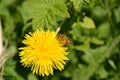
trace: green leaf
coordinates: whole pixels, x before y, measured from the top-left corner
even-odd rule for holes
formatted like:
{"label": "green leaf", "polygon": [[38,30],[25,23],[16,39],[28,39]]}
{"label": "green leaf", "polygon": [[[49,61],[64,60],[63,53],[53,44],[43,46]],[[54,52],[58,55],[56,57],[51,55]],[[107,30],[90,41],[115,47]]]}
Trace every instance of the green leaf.
{"label": "green leaf", "polygon": [[80,11],[82,6],[83,6],[83,2],[85,1],[82,0],[71,0],[72,3],[73,1],[74,8],[78,11]]}
{"label": "green leaf", "polygon": [[21,15],[23,19],[24,25],[26,22],[26,21],[30,19],[30,17],[32,9],[30,8],[32,8],[29,3],[28,1],[24,1],[21,6],[18,6],[17,9]]}
{"label": "green leaf", "polygon": [[31,14],[33,14],[33,18],[32,23],[33,29],[43,29],[49,27],[54,24],[55,24],[55,17],[53,16],[55,16],[51,10],[52,9],[39,9],[39,8],[33,11],[35,12]]}
{"label": "green leaf", "polygon": [[3,3],[3,6],[7,6],[10,5],[16,1],[14,0],[8,0],[10,1],[6,0],[1,0],[0,2],[2,6]]}
{"label": "green leaf", "polygon": [[22,76],[21,78],[21,74],[20,76],[19,74],[16,70],[16,61],[13,61],[12,58],[8,60],[7,60],[6,64],[4,68],[4,80],[25,80]]}
{"label": "green leaf", "polygon": [[[78,68],[77,68],[73,71],[72,80],[78,80],[79,78],[80,73],[80,69]],[[83,68],[84,68],[84,67],[83,66]]]}
{"label": "green leaf", "polygon": [[98,75],[99,75],[101,79],[105,79],[108,75],[108,73],[102,65],[97,71],[96,71]]}
{"label": "green leaf", "polygon": [[120,21],[120,10],[116,9],[115,9],[113,13],[114,13],[114,17],[117,23],[119,23]]}
{"label": "green leaf", "polygon": [[70,54],[67,56],[69,57],[72,64],[76,64],[78,62],[78,58],[76,57],[75,52],[73,49],[69,49]]}
{"label": "green leaf", "polygon": [[106,23],[102,23],[98,28],[99,37],[101,37],[106,38],[110,36],[110,28],[109,23],[105,22]]}
{"label": "green leaf", "polygon": [[90,7],[88,6],[93,7],[94,5],[95,0],[71,0],[71,2],[73,2],[74,7],[77,12],[82,11],[80,10],[84,7]]}
{"label": "green leaf", "polygon": [[109,59],[108,62],[111,66],[113,69],[117,69],[116,65],[115,65],[114,61],[113,61]]}
{"label": "green leaf", "polygon": [[90,47],[89,42],[85,42],[84,44],[76,46],[73,46],[74,49],[82,51],[86,51],[86,50],[90,49]]}
{"label": "green leaf", "polygon": [[104,42],[104,41],[99,39],[95,37],[91,37],[90,43],[91,42],[98,45],[102,45]]}
{"label": "green leaf", "polygon": [[95,25],[92,19],[86,16],[83,18],[83,22],[80,22],[80,25],[85,28],[95,28]]}
{"label": "green leaf", "polygon": [[[117,37],[117,38],[113,40],[111,45],[107,46],[102,46],[99,48],[95,49],[95,51],[93,50],[91,51],[90,49],[89,53],[88,50],[85,55],[83,57],[84,60],[90,63],[88,63],[88,66],[84,67],[80,67],[78,73],[79,71],[79,74],[81,75],[77,76],[77,80],[89,80],[92,75],[97,71],[95,70],[99,70],[98,69],[101,65],[102,62],[104,62],[104,60],[112,55],[112,51],[116,48],[116,44],[117,46],[120,41],[120,36]],[[89,56],[86,55],[88,54]]]}
{"label": "green leaf", "polygon": [[33,74],[29,74],[28,76],[28,80],[37,80],[37,77]]}
{"label": "green leaf", "polygon": [[78,22],[74,22],[76,23],[73,23],[72,27],[72,31],[69,32],[73,35],[73,39],[77,40],[80,39],[81,35],[80,28],[80,24]]}
{"label": "green leaf", "polygon": [[38,3],[35,4],[31,15],[32,15],[33,21],[32,19],[33,29],[39,29],[43,28],[42,29],[46,28],[50,28],[53,24],[54,26],[56,22],[56,16],[63,17],[69,17],[69,13],[67,12],[67,8],[63,0],[39,0]]}

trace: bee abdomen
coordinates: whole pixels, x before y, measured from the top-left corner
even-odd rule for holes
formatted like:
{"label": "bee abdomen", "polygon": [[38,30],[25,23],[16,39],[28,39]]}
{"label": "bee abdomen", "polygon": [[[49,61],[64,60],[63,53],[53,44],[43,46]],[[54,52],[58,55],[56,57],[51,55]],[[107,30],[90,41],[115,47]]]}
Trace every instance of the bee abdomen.
{"label": "bee abdomen", "polygon": [[68,39],[67,42],[68,45],[73,46],[73,43],[71,39]]}

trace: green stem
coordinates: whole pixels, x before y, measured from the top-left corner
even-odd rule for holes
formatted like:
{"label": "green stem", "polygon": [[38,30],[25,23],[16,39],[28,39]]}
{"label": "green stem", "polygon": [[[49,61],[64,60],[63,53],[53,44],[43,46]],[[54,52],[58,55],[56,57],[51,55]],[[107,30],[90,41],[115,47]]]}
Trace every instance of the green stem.
{"label": "green stem", "polygon": [[0,20],[0,57],[2,55],[3,47],[2,34],[2,28],[1,17]]}
{"label": "green stem", "polygon": [[56,32],[58,33],[60,30],[62,26],[67,19],[66,17],[60,24],[57,29]]}
{"label": "green stem", "polygon": [[104,5],[105,7],[107,19],[109,23],[110,27],[110,31],[111,31],[112,38],[114,38],[114,33],[112,25],[113,27],[112,22],[112,20],[110,16],[108,5],[108,0],[103,0]]}

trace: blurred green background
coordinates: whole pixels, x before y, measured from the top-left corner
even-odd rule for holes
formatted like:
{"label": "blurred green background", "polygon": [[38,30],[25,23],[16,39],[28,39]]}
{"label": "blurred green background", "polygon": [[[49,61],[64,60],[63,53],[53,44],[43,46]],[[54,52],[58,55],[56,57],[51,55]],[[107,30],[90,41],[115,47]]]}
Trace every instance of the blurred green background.
{"label": "blurred green background", "polygon": [[[3,51],[1,56],[0,57],[0,80],[55,80],[120,80],[120,0],[60,0],[62,1],[56,0],[0,0],[0,19],[2,31],[1,29],[0,33],[2,33],[2,39],[0,39],[3,43],[3,45],[4,51]],[[70,59],[65,66],[65,69],[62,71],[54,70],[54,75],[50,76],[41,77],[41,76],[34,74],[32,74],[32,71],[28,68],[23,67],[20,63],[19,52],[18,48],[22,46],[24,46],[21,42],[24,37],[24,35],[31,31],[33,31],[37,29],[49,29],[53,31],[54,31],[59,28],[58,27],[60,25],[61,29],[59,33],[64,33],[73,41],[74,45],[72,46],[66,45],[68,48],[69,55],[68,56]],[[45,16],[48,15],[48,17],[42,17]]]}

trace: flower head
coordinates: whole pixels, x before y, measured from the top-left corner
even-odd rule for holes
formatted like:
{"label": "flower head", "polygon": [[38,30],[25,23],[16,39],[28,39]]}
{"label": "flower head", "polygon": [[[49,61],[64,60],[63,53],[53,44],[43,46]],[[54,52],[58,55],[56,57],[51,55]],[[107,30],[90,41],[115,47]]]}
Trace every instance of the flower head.
{"label": "flower head", "polygon": [[29,35],[25,35],[25,40],[24,38],[23,42],[26,46],[27,47],[23,47],[19,48],[21,51],[19,55],[20,55],[21,60],[20,62],[26,67],[31,67],[32,72],[38,74],[43,75],[41,76],[47,75],[47,76],[51,74],[53,75],[53,68],[58,69],[61,71],[63,68],[64,70],[64,65],[67,63],[64,61],[69,60],[66,56],[68,55],[68,52],[66,52],[67,48],[62,46],[56,38],[57,33],[55,32],[51,32],[48,30],[46,31],[38,30],[32,33],[29,33]]}

